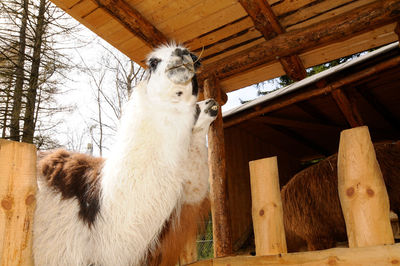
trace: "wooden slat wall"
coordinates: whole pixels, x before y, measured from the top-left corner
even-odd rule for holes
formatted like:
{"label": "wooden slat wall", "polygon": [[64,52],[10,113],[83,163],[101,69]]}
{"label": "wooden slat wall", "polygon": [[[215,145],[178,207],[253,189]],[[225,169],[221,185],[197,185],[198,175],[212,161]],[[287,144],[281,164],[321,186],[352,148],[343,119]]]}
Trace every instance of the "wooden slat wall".
{"label": "wooden slat wall", "polygon": [[251,198],[248,161],[278,155],[278,162],[280,177],[292,176],[299,168],[299,162],[293,157],[276,148],[253,135],[248,133],[237,127],[232,127],[225,130],[226,164],[227,173],[230,210],[231,217],[232,235],[234,248],[240,248],[243,243],[247,238],[252,229],[251,208]]}

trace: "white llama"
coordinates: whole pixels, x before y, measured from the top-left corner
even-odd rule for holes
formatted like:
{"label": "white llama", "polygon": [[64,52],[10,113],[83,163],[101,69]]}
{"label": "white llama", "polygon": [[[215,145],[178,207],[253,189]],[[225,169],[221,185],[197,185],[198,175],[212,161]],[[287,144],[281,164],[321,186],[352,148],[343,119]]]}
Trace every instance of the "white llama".
{"label": "white llama", "polygon": [[[35,264],[39,266],[52,265],[82,266],[91,265],[111,266],[141,265],[152,250],[157,249],[160,232],[173,215],[173,211],[179,212],[181,204],[196,204],[206,197],[208,186],[203,162],[196,163],[196,156],[190,155],[200,150],[190,148],[191,143],[196,146],[200,137],[204,139],[206,129],[200,129],[200,125],[207,128],[216,113],[216,105],[213,100],[196,105],[197,93],[197,83],[194,71],[198,65],[196,57],[183,47],[174,45],[160,47],[150,54],[148,61],[149,70],[147,79],[136,87],[131,98],[125,106],[115,144],[107,161],[61,150],[46,156],[39,164],[39,186],[34,224],[34,245],[33,249]],[[200,107],[211,117],[204,116],[196,122],[199,126],[193,128]],[[192,171],[200,168],[201,178]],[[182,167],[190,162],[186,160],[193,160],[190,166]]]}

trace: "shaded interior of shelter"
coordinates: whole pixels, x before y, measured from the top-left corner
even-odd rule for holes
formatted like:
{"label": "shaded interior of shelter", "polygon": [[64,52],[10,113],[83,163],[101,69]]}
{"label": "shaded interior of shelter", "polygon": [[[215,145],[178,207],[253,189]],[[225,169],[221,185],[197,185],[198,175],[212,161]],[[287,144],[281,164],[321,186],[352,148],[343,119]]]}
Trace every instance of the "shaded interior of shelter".
{"label": "shaded interior of shelter", "polygon": [[[285,185],[294,174],[310,165],[316,159],[321,159],[337,152],[341,131],[352,127],[342,112],[331,93],[326,93],[287,106],[243,121],[225,128],[226,165],[228,182],[229,204],[231,218],[232,234],[234,249],[246,248],[252,233],[250,178],[248,162],[250,161],[272,156],[277,156],[281,186]],[[353,106],[357,109],[361,116],[363,125],[368,125],[373,142],[392,142],[400,139],[400,66],[396,65],[350,84],[339,88],[350,99]],[[400,56],[400,48],[396,43],[391,49],[363,61],[356,58],[361,63],[353,62],[351,67],[332,72],[323,78],[326,85],[368,68],[372,68],[381,63]],[[242,111],[230,115],[224,118],[224,122],[228,124],[232,120],[242,117],[280,101],[284,101],[302,94],[317,89],[319,80],[284,95],[278,95]]]}

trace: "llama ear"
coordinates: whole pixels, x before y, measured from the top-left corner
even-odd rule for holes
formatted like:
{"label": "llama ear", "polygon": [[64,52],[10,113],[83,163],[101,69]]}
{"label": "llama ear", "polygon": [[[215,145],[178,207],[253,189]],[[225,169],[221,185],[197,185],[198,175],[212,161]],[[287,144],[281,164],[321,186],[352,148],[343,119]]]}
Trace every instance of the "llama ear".
{"label": "llama ear", "polygon": [[194,66],[195,70],[199,68],[201,65],[200,61],[198,57],[192,53],[190,53],[190,55],[194,63]]}
{"label": "llama ear", "polygon": [[150,72],[154,71],[157,67],[158,63],[162,60],[161,59],[155,58],[151,58],[146,62],[148,63],[146,63],[149,68]]}

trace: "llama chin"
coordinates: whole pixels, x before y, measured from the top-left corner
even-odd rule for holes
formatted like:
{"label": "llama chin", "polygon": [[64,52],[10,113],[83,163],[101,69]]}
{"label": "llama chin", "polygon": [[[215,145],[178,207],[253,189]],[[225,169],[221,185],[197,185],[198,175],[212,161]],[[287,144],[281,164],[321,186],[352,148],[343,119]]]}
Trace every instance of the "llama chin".
{"label": "llama chin", "polygon": [[[200,204],[206,197],[208,189],[208,171],[203,147],[200,159],[193,155],[200,143],[204,146],[206,130],[214,118],[209,109],[207,117],[197,116],[198,106],[204,110],[208,108],[216,109],[212,102],[196,105],[198,89],[195,72],[198,66],[197,58],[185,48],[177,45],[161,46],[150,54],[147,61],[149,68],[147,78],[135,88],[130,100],[125,105],[115,143],[109,157],[106,160],[60,150],[48,155],[39,162],[37,205],[33,230],[34,244],[33,248],[35,264],[41,266],[54,265],[141,265],[151,251],[157,249],[161,232],[182,204]],[[193,172],[192,166],[197,166],[198,173]]]}

